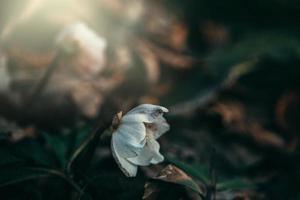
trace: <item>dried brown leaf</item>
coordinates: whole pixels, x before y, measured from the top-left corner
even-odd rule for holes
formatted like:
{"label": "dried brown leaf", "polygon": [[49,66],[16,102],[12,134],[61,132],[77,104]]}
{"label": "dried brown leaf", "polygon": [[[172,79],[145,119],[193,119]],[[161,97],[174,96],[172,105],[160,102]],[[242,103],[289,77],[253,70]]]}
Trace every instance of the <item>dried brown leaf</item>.
{"label": "dried brown leaf", "polygon": [[21,127],[17,124],[11,121],[7,120],[3,118],[0,118],[0,130],[1,134],[8,134],[6,135],[9,141],[13,142],[17,142],[23,139],[27,138],[31,138],[35,136],[36,136],[37,133],[34,127],[30,126],[26,127]]}
{"label": "dried brown leaf", "polygon": [[153,179],[158,180],[171,183],[178,184],[186,187],[201,195],[205,193],[203,191],[194,180],[183,171],[177,167],[173,165],[169,164],[171,165],[167,165],[162,171],[161,169],[160,173]]}
{"label": "dried brown leaf", "polygon": [[[183,186],[189,189],[197,194],[201,196],[203,196],[205,193],[193,179],[180,169],[179,168],[175,166],[170,164],[171,165],[168,165],[160,171],[158,175],[151,179],[153,180],[145,184],[145,189],[143,197],[143,199],[148,200],[156,200],[159,195],[162,189],[159,185],[160,184],[157,183],[162,182],[170,183]],[[155,181],[160,181],[158,182]],[[189,195],[192,196],[194,195]]]}
{"label": "dried brown leaf", "polygon": [[202,25],[201,30],[205,41],[209,43],[209,44],[213,46],[217,46],[225,44],[228,40],[229,38],[229,34],[228,30],[224,26],[212,21],[207,21]]}
{"label": "dried brown leaf", "polygon": [[148,182],[147,182],[144,187],[144,193],[142,199],[145,200],[156,200],[158,195],[159,195],[160,189],[158,185],[154,183]]}
{"label": "dried brown leaf", "polygon": [[158,81],[160,74],[160,70],[157,55],[152,52],[152,51],[146,43],[142,41],[138,41],[137,44],[137,49],[140,56],[142,60],[143,61],[147,72],[147,76],[150,83],[154,83]]}
{"label": "dried brown leaf", "polygon": [[230,128],[239,132],[246,132],[247,127],[246,120],[246,110],[243,104],[239,103],[240,102],[227,101],[225,102],[218,102],[213,106],[211,110],[214,112],[218,113],[222,118],[224,124]]}
{"label": "dried brown leaf", "polygon": [[201,63],[201,61],[191,56],[180,51],[178,51],[171,49],[164,48],[154,44],[150,44],[149,42],[149,46],[155,54],[156,55],[157,55],[160,61],[175,68],[176,69],[190,69],[193,65]]}
{"label": "dried brown leaf", "polygon": [[180,50],[184,50],[186,47],[188,32],[189,34],[188,28],[186,24],[182,22],[178,22],[173,24],[172,24],[171,28],[170,41],[170,46],[174,48],[175,49]]}
{"label": "dried brown leaf", "polygon": [[285,148],[285,142],[282,137],[281,137],[276,133],[266,129],[263,126],[258,120],[250,118],[246,108],[242,103],[234,101],[225,101],[223,102],[218,102],[213,106],[211,110],[219,114],[222,118],[224,125],[231,130],[237,133],[245,134],[253,139],[258,144],[263,145],[267,145],[272,146],[278,148]]}
{"label": "dried brown leaf", "polygon": [[297,122],[298,117],[299,119],[300,101],[300,97],[299,92],[298,90],[294,90],[283,94],[278,100],[276,106],[275,115],[276,113],[276,120],[279,126],[284,130],[292,134],[300,132],[300,128]]}

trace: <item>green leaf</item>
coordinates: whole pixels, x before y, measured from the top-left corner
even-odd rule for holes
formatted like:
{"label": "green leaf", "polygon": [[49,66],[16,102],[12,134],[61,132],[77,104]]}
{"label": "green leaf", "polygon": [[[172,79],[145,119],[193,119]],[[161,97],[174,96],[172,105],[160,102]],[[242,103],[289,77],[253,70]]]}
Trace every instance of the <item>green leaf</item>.
{"label": "green leaf", "polygon": [[68,174],[72,174],[78,176],[82,176],[85,172],[88,167],[90,162],[99,143],[100,137],[105,130],[106,129],[110,127],[112,118],[113,118],[112,114],[107,116],[109,117],[99,123],[99,125],[82,143],[73,153],[70,159],[67,164],[66,169]]}
{"label": "green leaf", "polygon": [[10,185],[19,183],[23,181],[36,179],[50,177],[48,176],[53,176],[58,177],[66,181],[73,189],[77,191],[80,196],[86,195],[85,194],[77,184],[63,173],[54,169],[41,168],[35,167],[10,167],[8,168],[1,168],[0,171],[0,187],[2,187]]}
{"label": "green leaf", "polygon": [[3,147],[1,147],[0,150],[0,158],[1,156],[0,162],[0,166],[6,165],[20,163],[18,162],[22,162],[25,161],[21,159],[14,155],[6,149]]}
{"label": "green leaf", "polygon": [[85,127],[80,127],[73,131],[71,131],[75,133],[72,135],[75,137],[71,139],[74,139],[73,147],[72,151],[74,151],[89,137],[91,132],[91,128],[87,125],[83,126]]}
{"label": "green leaf", "polygon": [[20,142],[12,144],[10,143],[1,143],[1,148],[3,152],[3,154],[8,154],[5,156],[11,157],[6,159],[14,159],[9,162],[20,160],[18,161],[21,161],[33,164],[45,166],[52,166],[54,162],[52,155],[47,152],[45,148],[40,144],[38,140],[34,139],[27,139]]}
{"label": "green leaf", "polygon": [[236,178],[236,179],[224,181],[224,182],[217,183],[217,189],[218,191],[229,190],[238,190],[250,188],[253,188],[254,186],[253,184],[246,181],[242,179]]}
{"label": "green leaf", "polygon": [[[207,59],[207,63],[208,67],[214,75],[218,80],[226,80],[228,74],[232,68],[242,63],[248,63],[246,62],[254,63],[258,60],[265,55],[272,55],[278,57],[282,56],[284,52],[281,52],[282,49],[293,49],[299,53],[299,41],[297,37],[281,32],[267,32],[251,33],[243,37],[240,41],[229,47],[220,51],[217,51],[213,54]],[[252,70],[256,66],[249,66],[244,67],[243,72],[239,74],[234,74],[241,76]]]}
{"label": "green leaf", "polygon": [[0,187],[18,183],[27,180],[36,179],[46,177],[50,175],[48,172],[37,170],[29,168],[22,168],[10,167],[8,168],[1,168],[0,171]]}
{"label": "green leaf", "polygon": [[66,163],[67,155],[69,147],[68,137],[64,135],[57,135],[45,133],[42,134],[48,146],[55,155],[58,160],[59,160],[60,166],[64,166]]}

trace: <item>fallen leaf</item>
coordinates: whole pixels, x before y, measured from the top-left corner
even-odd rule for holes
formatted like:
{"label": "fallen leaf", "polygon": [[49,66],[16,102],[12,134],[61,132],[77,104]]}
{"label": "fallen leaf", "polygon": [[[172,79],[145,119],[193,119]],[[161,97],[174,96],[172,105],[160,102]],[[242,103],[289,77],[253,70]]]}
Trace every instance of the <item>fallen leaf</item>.
{"label": "fallen leaf", "polygon": [[205,194],[204,193],[203,191],[194,180],[183,171],[177,167],[173,165],[168,165],[162,170],[160,172],[157,176],[152,179],[178,184],[186,187],[201,195]]}

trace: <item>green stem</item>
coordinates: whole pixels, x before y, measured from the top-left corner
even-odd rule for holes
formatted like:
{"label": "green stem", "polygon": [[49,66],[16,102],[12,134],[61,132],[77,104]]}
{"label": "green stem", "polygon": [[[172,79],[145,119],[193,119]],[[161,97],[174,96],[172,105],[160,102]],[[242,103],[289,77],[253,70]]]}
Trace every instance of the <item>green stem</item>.
{"label": "green stem", "polygon": [[73,187],[79,194],[81,197],[84,193],[83,190],[70,178],[66,176],[63,172],[56,170],[52,169],[38,168],[29,168],[32,169],[43,171],[49,173],[49,174],[57,176],[63,179]]}

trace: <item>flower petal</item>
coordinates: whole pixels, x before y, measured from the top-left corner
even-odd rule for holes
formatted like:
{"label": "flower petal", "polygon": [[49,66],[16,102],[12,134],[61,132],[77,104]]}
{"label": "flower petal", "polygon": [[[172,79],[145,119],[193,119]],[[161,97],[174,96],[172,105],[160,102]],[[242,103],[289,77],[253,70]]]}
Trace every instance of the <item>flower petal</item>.
{"label": "flower petal", "polygon": [[114,150],[118,152],[118,156],[119,155],[124,158],[133,157],[137,156],[138,155],[142,148],[141,146],[141,148],[133,146],[131,146],[126,142],[124,142],[124,137],[122,135],[115,133],[114,133],[112,137],[112,141],[114,144]]}
{"label": "flower petal", "polygon": [[169,111],[165,107],[148,104],[143,104],[133,109],[126,114],[121,120],[119,125],[112,135],[112,151],[117,162],[122,171],[128,176],[135,176],[137,171],[137,165],[146,166],[152,164],[156,164],[162,162],[165,158],[159,153],[160,146],[156,139],[164,133],[169,130],[169,126],[162,114]]}
{"label": "flower petal", "polygon": [[147,115],[139,113],[133,113],[131,114],[127,114],[122,118],[122,122],[125,123],[144,123],[142,122],[150,123],[153,121],[148,119],[150,118],[147,117]]}
{"label": "flower petal", "polygon": [[151,104],[142,104],[130,110],[127,114],[141,113],[145,113],[145,112],[147,113],[148,111],[152,111],[156,109],[160,109],[164,112],[168,112],[168,109],[162,106],[155,105]]}
{"label": "flower petal", "polygon": [[167,122],[164,117],[161,116],[157,118],[154,123],[156,127],[156,131],[153,132],[155,140],[156,139],[158,138],[170,129],[170,125]]}
{"label": "flower petal", "polygon": [[124,141],[127,141],[127,143],[132,145],[135,146],[141,146],[141,144],[144,145],[143,141],[145,140],[146,134],[146,128],[144,124],[145,123],[122,123],[116,131],[115,133],[117,133],[117,132],[124,137]]}
{"label": "flower petal", "polygon": [[168,112],[168,109],[164,107],[150,104],[143,104],[141,105],[136,107],[128,112],[127,115],[138,114],[144,114],[147,118],[149,120],[145,121],[143,121],[148,123],[152,122],[158,117],[163,115],[163,113]]}
{"label": "flower petal", "polygon": [[113,156],[115,159],[119,167],[124,174],[128,177],[132,177],[136,176],[137,172],[137,166],[131,163],[121,156],[119,155],[119,151],[117,147],[118,147],[118,139],[117,139],[113,137],[112,141],[111,142],[111,147]]}
{"label": "flower petal", "polygon": [[124,125],[120,126],[113,134],[112,136],[112,140],[114,143],[115,149],[121,157],[125,158],[134,157],[138,155],[144,146],[146,141],[145,138],[146,133],[145,132],[145,128],[143,124],[141,123],[136,123],[132,125],[134,126]]}
{"label": "flower petal", "polygon": [[159,143],[155,140],[153,136],[150,136],[147,140],[146,144],[138,156],[126,159],[129,161],[134,164],[143,166],[147,166],[151,164],[157,164],[163,161],[164,159],[164,158],[159,152],[160,147]]}

